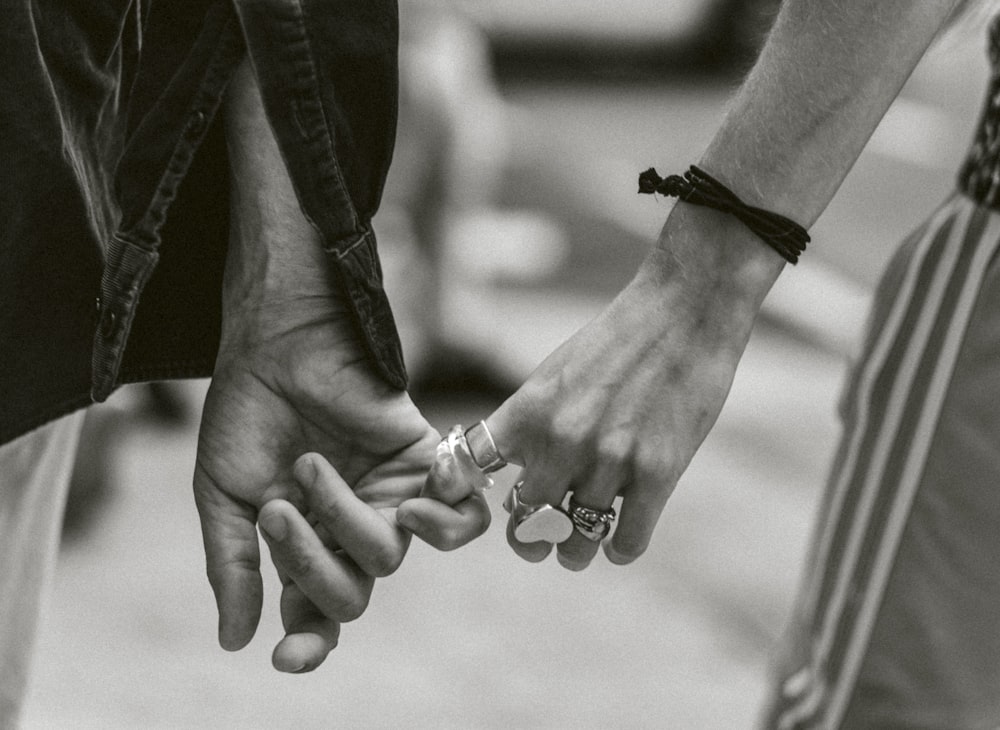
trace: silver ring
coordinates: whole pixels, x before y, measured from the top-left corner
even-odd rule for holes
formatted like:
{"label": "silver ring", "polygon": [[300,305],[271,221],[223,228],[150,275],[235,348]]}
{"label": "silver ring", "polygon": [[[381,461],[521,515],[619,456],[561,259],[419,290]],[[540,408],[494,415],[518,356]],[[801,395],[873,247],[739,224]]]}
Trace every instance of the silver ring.
{"label": "silver ring", "polygon": [[501,456],[493,438],[485,422],[480,421],[465,431],[465,438],[473,460],[482,471],[487,474],[498,470],[507,465],[507,461]]}
{"label": "silver ring", "polygon": [[550,504],[530,505],[522,501],[520,492],[523,482],[518,482],[513,486],[504,507],[511,513],[514,537],[520,542],[527,543],[542,541],[553,543],[563,542],[571,536],[574,528],[570,517],[562,508]]}
{"label": "silver ring", "polygon": [[587,539],[598,543],[607,536],[611,528],[611,523],[616,519],[616,513],[614,509],[598,510],[582,506],[571,496],[569,503],[569,515],[576,530]]}

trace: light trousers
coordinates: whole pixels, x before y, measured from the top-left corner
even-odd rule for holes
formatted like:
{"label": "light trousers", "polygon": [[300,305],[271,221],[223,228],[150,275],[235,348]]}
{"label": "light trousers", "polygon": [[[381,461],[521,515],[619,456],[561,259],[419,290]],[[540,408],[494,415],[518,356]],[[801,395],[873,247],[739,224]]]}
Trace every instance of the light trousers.
{"label": "light trousers", "polygon": [[33,431],[0,447],[0,729],[16,729],[27,688],[33,647],[42,614],[58,551],[63,511],[85,412],[79,411]]}

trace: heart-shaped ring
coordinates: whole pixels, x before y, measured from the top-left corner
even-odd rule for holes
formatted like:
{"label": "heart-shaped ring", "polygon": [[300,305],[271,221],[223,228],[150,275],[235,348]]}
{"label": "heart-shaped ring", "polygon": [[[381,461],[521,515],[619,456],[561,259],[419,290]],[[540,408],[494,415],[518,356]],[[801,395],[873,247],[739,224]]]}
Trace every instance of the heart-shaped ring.
{"label": "heart-shaped ring", "polygon": [[572,535],[574,527],[570,516],[560,507],[549,504],[531,505],[522,501],[520,492],[523,482],[517,482],[512,488],[504,506],[512,514],[514,536],[519,542],[526,543],[542,541],[553,543],[561,543]]}

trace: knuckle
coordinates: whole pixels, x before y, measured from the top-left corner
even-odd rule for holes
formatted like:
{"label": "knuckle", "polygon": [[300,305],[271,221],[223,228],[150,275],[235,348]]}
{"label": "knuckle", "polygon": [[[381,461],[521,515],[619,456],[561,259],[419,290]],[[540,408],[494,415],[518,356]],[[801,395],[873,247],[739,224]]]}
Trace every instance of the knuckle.
{"label": "knuckle", "polygon": [[596,456],[600,463],[608,465],[622,465],[628,463],[632,455],[631,440],[628,435],[622,432],[614,432],[601,437],[597,444],[596,451]]}
{"label": "knuckle", "polygon": [[465,529],[468,533],[468,541],[474,540],[486,533],[490,526],[492,521],[492,516],[488,505],[484,499],[469,514],[467,520],[467,526]]}
{"label": "knuckle", "polygon": [[478,537],[484,535],[488,530],[492,521],[492,516],[488,506],[480,512],[476,523],[475,524],[475,532],[474,537]]}
{"label": "knuckle", "polygon": [[634,463],[633,471],[640,483],[647,484],[662,484],[670,491],[684,473],[686,465],[675,458],[661,451],[645,449],[637,453]]}
{"label": "knuckle", "polygon": [[564,410],[552,417],[549,428],[552,441],[558,447],[566,448],[575,446],[585,441],[585,425],[586,421],[573,412]]}
{"label": "knuckle", "polygon": [[329,494],[309,494],[309,507],[314,517],[331,531],[336,532],[343,520],[342,513],[338,508],[335,500],[331,498]]}
{"label": "knuckle", "polygon": [[386,546],[374,548],[369,558],[371,574],[376,577],[386,577],[394,573],[400,566],[404,557],[401,552]]}
{"label": "knuckle", "polygon": [[335,616],[331,617],[344,622],[348,622],[360,618],[368,607],[369,597],[367,593],[358,593],[352,596],[343,598],[334,605],[334,610]]}
{"label": "knuckle", "polygon": [[315,573],[315,566],[309,555],[296,547],[293,546],[283,550],[279,559],[281,564],[290,576],[297,580],[303,580],[308,579]]}
{"label": "knuckle", "polygon": [[446,551],[450,551],[455,550],[463,546],[466,542],[461,532],[456,528],[450,527],[442,530],[438,537],[436,546],[439,550]]}
{"label": "knuckle", "polygon": [[209,561],[206,565],[206,572],[210,586],[221,587],[226,583],[230,575],[236,571],[251,573],[260,572],[260,558],[249,556],[236,557],[223,561]]}
{"label": "knuckle", "polygon": [[487,505],[483,503],[482,508],[468,513],[462,523],[445,527],[436,535],[432,544],[438,549],[444,551],[451,551],[462,547],[486,533],[492,521],[492,516]]}

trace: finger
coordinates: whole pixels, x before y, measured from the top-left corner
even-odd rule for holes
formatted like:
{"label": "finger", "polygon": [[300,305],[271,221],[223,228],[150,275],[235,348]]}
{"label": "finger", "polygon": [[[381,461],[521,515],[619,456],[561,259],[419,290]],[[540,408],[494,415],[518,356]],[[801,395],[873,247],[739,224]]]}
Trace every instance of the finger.
{"label": "finger", "polygon": [[569,570],[577,572],[585,569],[590,565],[600,546],[600,542],[590,540],[574,528],[573,534],[565,541],[557,545],[557,558],[560,565]]}
{"label": "finger", "polygon": [[358,618],[366,608],[375,579],[365,572],[346,555],[329,551],[322,543],[301,514],[290,504],[282,500],[271,500],[261,509],[260,518],[261,530],[269,546],[273,560],[315,605],[324,616],[344,623]]}
{"label": "finger", "polygon": [[293,472],[303,489],[310,511],[328,533],[362,570],[372,576],[383,577],[392,574],[400,565],[408,546],[408,535],[357,496],[325,458],[317,454],[305,454],[296,461]]}
{"label": "finger", "polygon": [[604,541],[603,546],[605,554],[609,561],[615,564],[624,565],[632,562],[642,555],[648,547],[658,520],[673,489],[674,484],[664,484],[662,478],[646,476],[628,487],[622,494],[623,498],[617,527],[610,538]]}
{"label": "finger", "polygon": [[[521,476],[525,477],[520,489],[521,502],[528,505],[536,505],[549,504],[557,508],[563,500],[568,484],[564,479],[553,479],[546,481],[538,476],[544,473],[544,469],[533,466],[531,469],[525,469]],[[544,559],[551,551],[553,544],[545,541],[539,541],[527,543],[518,540],[516,536],[511,492],[507,495],[505,506],[511,514],[508,520],[507,535],[508,542],[517,555],[530,562],[538,562]]]}
{"label": "finger", "polygon": [[289,582],[284,585],[281,600],[281,614],[286,635],[276,646],[272,654],[272,665],[279,671],[291,673],[302,673],[310,671],[318,667],[338,644],[340,627],[338,622],[323,615],[294,582]]}
{"label": "finger", "polygon": [[495,411],[484,419],[487,429],[490,433],[499,454],[507,463],[523,466],[525,462],[525,454],[518,436],[526,434],[524,420],[521,416],[523,402],[518,392],[509,398]]}
{"label": "finger", "polygon": [[[567,511],[571,511],[570,505],[574,504],[602,512],[610,510],[622,486],[624,479],[621,459],[612,458],[607,454],[608,458],[596,458],[589,475],[574,486],[570,501],[567,505]],[[579,571],[586,568],[597,554],[601,541],[590,540],[574,526],[574,531],[570,538],[558,545],[557,557],[561,565],[570,570]]]}
{"label": "finger", "polygon": [[[557,545],[557,560],[564,568],[574,571],[581,571],[587,568],[597,553],[600,545],[600,541],[595,541],[588,538],[574,526],[573,532],[569,538]],[[614,498],[609,500],[601,497],[582,495],[579,490],[572,495],[579,505],[597,510],[604,511],[611,507]]]}
{"label": "finger", "polygon": [[[526,465],[522,473],[521,500],[527,504],[534,505],[548,504],[558,507],[564,499],[569,482],[569,471],[558,466],[559,454],[538,434],[532,430],[531,423],[540,419],[532,419],[529,410],[530,401],[523,395],[522,388],[501,405],[496,411],[485,419],[486,425],[492,435],[498,451],[508,463]],[[552,544],[544,541],[525,543],[518,540],[514,533],[514,518],[512,514],[508,521],[506,534],[508,542],[518,556],[530,562],[540,562],[552,551]]]}
{"label": "finger", "polygon": [[447,505],[455,505],[480,490],[492,486],[493,480],[483,472],[474,461],[465,441],[462,426],[455,426],[437,446],[434,462],[419,496],[432,498]]}
{"label": "finger", "polygon": [[452,507],[437,500],[423,497],[407,500],[401,504],[397,510],[396,518],[401,525],[438,550],[446,551],[458,548],[472,541],[486,532],[491,522],[491,513],[486,499],[480,491],[477,491]]}
{"label": "finger", "polygon": [[554,544],[543,541],[528,543],[521,543],[514,535],[514,526],[512,518],[508,520],[506,533],[507,541],[515,553],[523,559],[529,562],[535,563],[543,561],[549,554],[552,550]]}
{"label": "finger", "polygon": [[221,647],[229,651],[235,651],[245,647],[253,637],[260,620],[263,596],[258,537],[256,531],[256,511],[252,506],[233,499],[219,489],[203,470],[196,468],[194,478],[195,501],[199,513],[205,551],[207,575],[215,597],[219,617],[218,638]]}
{"label": "finger", "polygon": [[557,507],[561,505],[569,488],[572,474],[569,468],[561,466],[565,459],[557,448],[553,447],[546,452],[538,455],[524,467],[519,477],[521,501],[529,505],[540,505],[547,504]]}

